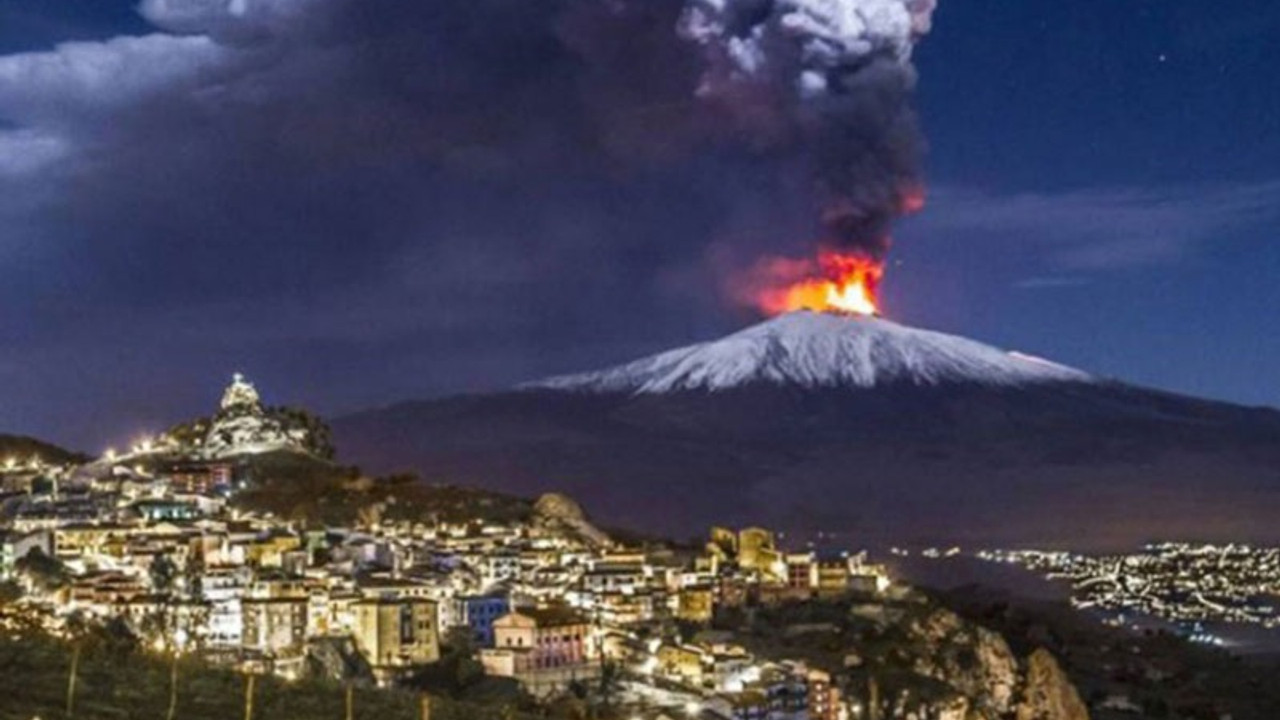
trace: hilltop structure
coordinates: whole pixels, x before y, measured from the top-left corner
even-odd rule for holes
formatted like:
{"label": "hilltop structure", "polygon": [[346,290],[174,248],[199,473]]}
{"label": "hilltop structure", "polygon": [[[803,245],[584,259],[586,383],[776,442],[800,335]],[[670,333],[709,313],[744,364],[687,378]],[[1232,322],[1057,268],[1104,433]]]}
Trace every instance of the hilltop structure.
{"label": "hilltop structure", "polygon": [[238,409],[249,409],[261,412],[261,405],[260,396],[255,386],[247,381],[243,374],[236,372],[233,376],[232,382],[224,391],[220,405],[223,411]]}
{"label": "hilltop structure", "polygon": [[208,460],[218,460],[275,452],[294,452],[308,454],[327,459],[333,455],[328,426],[306,411],[294,408],[265,406],[257,388],[240,373],[234,373],[231,384],[224,389],[217,414],[174,427],[163,438],[178,451]]}

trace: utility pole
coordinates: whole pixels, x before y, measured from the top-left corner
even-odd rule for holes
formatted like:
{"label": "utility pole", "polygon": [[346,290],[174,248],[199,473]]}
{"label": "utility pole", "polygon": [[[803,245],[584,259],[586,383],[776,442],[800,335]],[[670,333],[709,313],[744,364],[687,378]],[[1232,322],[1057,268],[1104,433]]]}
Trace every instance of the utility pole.
{"label": "utility pole", "polygon": [[244,720],[252,720],[253,716],[254,694],[255,689],[256,675],[251,672],[246,675],[245,696],[245,709]]}
{"label": "utility pole", "polygon": [[880,720],[881,706],[880,708],[879,686],[874,676],[870,676],[868,682],[868,720]]}
{"label": "utility pole", "polygon": [[80,645],[78,642],[74,647],[69,674],[66,701],[66,718],[69,720],[74,717],[74,700],[81,650]]}
{"label": "utility pole", "polygon": [[176,649],[172,653],[170,680],[170,694],[168,711],[166,716],[167,720],[175,720],[178,696],[178,691],[177,687],[178,679],[178,654]]}

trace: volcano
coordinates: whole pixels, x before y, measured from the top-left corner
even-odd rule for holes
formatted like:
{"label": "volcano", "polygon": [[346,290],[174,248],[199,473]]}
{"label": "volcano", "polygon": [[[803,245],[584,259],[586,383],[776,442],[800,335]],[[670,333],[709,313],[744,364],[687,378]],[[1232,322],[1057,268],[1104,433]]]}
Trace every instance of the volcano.
{"label": "volcano", "polygon": [[513,493],[567,492],[584,503],[602,522],[684,537],[699,534],[711,523],[761,524],[797,534],[856,538],[858,544],[939,543],[1058,545],[1094,549],[1125,547],[1155,538],[1280,542],[1280,412],[1203,400],[1142,388],[960,337],[911,328],[876,317],[801,311],[780,316],[724,338],[654,355],[618,367],[534,382],[505,392],[405,403],[336,419],[333,426],[342,453],[372,470],[414,470],[430,480],[471,484]]}
{"label": "volcano", "polygon": [[899,385],[934,386],[943,384],[1016,385],[1050,382],[1091,382],[1090,376],[1081,371],[1014,353],[1008,353],[964,338],[910,328],[873,316],[802,311],[784,315],[720,340],[679,349],[608,370],[554,378],[524,386],[529,389],[646,395],[691,391],[720,392],[757,385],[788,386],[807,389],[831,388],[860,389]]}

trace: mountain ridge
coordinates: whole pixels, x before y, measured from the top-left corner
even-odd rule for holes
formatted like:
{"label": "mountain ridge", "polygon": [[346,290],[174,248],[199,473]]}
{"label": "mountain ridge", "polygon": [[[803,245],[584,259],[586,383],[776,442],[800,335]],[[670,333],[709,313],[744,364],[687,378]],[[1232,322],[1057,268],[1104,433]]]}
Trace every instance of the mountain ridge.
{"label": "mountain ridge", "polygon": [[25,435],[0,433],[0,461],[11,459],[17,462],[25,462],[33,458],[38,458],[43,462],[58,465],[85,461],[88,457],[83,454],[42,439]]}

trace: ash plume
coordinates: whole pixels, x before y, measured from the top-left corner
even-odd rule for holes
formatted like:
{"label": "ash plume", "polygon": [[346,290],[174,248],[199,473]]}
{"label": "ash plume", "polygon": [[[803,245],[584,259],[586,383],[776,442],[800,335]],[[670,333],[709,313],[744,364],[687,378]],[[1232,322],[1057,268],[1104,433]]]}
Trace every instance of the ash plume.
{"label": "ash plume", "polygon": [[915,43],[930,30],[936,0],[691,0],[679,23],[682,36],[701,47],[706,64],[697,93],[703,98],[724,107],[743,129],[767,139],[798,144],[813,173],[824,231],[823,244],[842,250],[856,250],[879,260],[887,250],[890,222],[921,202],[919,162],[923,143],[910,101],[916,78],[911,59]]}

